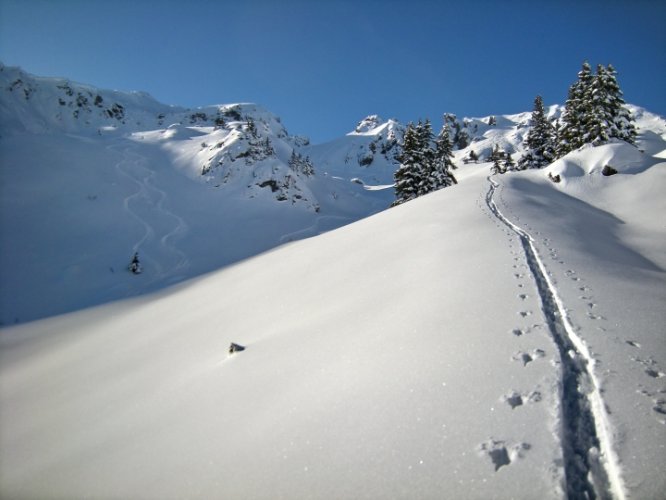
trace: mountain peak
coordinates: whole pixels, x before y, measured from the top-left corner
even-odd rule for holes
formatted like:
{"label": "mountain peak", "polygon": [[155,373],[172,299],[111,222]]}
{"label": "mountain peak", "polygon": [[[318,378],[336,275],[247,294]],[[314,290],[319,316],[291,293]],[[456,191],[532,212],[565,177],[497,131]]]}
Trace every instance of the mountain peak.
{"label": "mountain peak", "polygon": [[348,135],[375,135],[379,127],[386,124],[383,119],[377,115],[369,115],[360,121],[354,130]]}

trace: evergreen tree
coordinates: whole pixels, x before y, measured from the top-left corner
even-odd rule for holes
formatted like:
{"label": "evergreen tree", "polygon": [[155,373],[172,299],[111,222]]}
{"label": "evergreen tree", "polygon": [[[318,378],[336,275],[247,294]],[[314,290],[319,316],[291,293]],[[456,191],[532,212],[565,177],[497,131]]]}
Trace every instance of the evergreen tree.
{"label": "evergreen tree", "polygon": [[583,142],[598,145],[604,144],[614,137],[633,144],[635,139],[635,128],[628,110],[624,106],[624,102],[621,91],[617,82],[615,69],[610,64],[607,68],[598,64],[595,76],[589,88],[586,98],[588,106],[584,122]]}
{"label": "evergreen tree", "polygon": [[418,195],[419,186],[422,181],[422,160],[420,154],[420,139],[417,127],[410,123],[407,126],[403,139],[402,151],[399,158],[400,165],[394,174],[396,199],[393,205],[397,205],[416,198]]}
{"label": "evergreen tree", "polygon": [[418,155],[420,160],[421,178],[418,185],[417,196],[421,196],[432,191],[434,180],[436,176],[435,169],[435,153],[431,146],[434,137],[429,119],[422,123],[420,120],[416,129],[418,140]]}
{"label": "evergreen tree", "polygon": [[493,162],[493,166],[491,168],[491,173],[494,174],[501,174],[505,173],[505,171],[499,159],[495,159]]}
{"label": "evergreen tree", "polygon": [[309,156],[306,156],[303,160],[301,171],[301,172],[307,176],[312,176],[315,172],[314,167]]}
{"label": "evergreen tree", "polygon": [[540,168],[551,163],[556,158],[555,147],[555,130],[546,116],[541,96],[537,95],[534,102],[534,109],[531,116],[531,126],[526,139],[525,143],[527,151],[518,164],[518,169],[523,170],[529,168]]}
{"label": "evergreen tree", "polygon": [[251,117],[247,117],[247,130],[251,135],[252,137],[257,138],[258,136],[258,132],[254,121]]}
{"label": "evergreen tree", "polygon": [[489,158],[493,163],[493,165],[491,168],[491,173],[496,174],[502,174],[506,172],[502,164],[502,159],[503,161],[504,156],[502,152],[499,148],[499,144],[495,144],[492,152]]}
{"label": "evergreen tree", "polygon": [[611,129],[611,137],[620,139],[634,145],[637,133],[633,118],[630,113],[623,98],[623,93],[620,88],[616,78],[617,72],[610,63],[607,67],[607,84],[609,100],[609,104],[614,111],[614,120]]}
{"label": "evergreen tree", "polygon": [[564,112],[561,119],[561,126],[558,132],[557,157],[560,157],[580,147],[584,144],[583,139],[584,121],[589,109],[587,100],[590,93],[590,89],[594,77],[589,64],[587,61],[583,63],[581,70],[578,74],[578,80],[570,86]]}
{"label": "evergreen tree", "polygon": [[499,147],[499,144],[495,144],[488,158],[488,161],[495,163],[496,163],[502,160],[504,155],[503,154]]}
{"label": "evergreen tree", "polygon": [[314,167],[311,161],[309,156],[303,157],[300,153],[296,153],[296,151],[292,149],[292,153],[288,163],[289,167],[295,172],[299,174],[303,174],[309,177],[310,176],[314,175]]}
{"label": "evergreen tree", "polygon": [[288,162],[289,167],[293,170],[297,170],[298,163],[300,155],[296,153],[295,149],[293,149],[290,158]]}
{"label": "evergreen tree", "polygon": [[457,168],[453,161],[454,156],[452,150],[453,146],[450,138],[449,125],[444,125],[435,141],[434,163],[433,174],[431,178],[431,190],[436,190],[458,183],[451,171]]}
{"label": "evergreen tree", "polygon": [[402,151],[399,158],[400,164],[394,175],[396,199],[392,206],[400,204],[425,194],[458,183],[450,170],[456,167],[452,162],[453,155],[448,126],[444,126],[442,131],[433,144],[433,134],[430,122],[427,118],[423,123],[420,119],[417,125],[408,124],[403,138]]}
{"label": "evergreen tree", "polygon": [[622,93],[616,79],[616,71],[612,65],[604,66],[598,65],[594,76],[589,65],[586,61],[578,75],[578,80],[570,87],[568,97],[557,135],[557,156],[561,157],[587,143],[595,145],[604,144],[614,137],[632,144],[635,142],[636,130],[631,116],[622,97]]}
{"label": "evergreen tree", "polygon": [[479,159],[478,155],[477,155],[473,149],[471,149],[468,154],[466,158],[465,157],[463,161],[466,163],[472,162],[477,163]]}
{"label": "evergreen tree", "polygon": [[508,171],[512,171],[516,169],[516,165],[512,157],[511,153],[507,153],[503,166],[504,172]]}
{"label": "evergreen tree", "polygon": [[141,274],[142,270],[138,255],[138,252],[135,252],[128,267],[129,271],[133,273],[134,274]]}

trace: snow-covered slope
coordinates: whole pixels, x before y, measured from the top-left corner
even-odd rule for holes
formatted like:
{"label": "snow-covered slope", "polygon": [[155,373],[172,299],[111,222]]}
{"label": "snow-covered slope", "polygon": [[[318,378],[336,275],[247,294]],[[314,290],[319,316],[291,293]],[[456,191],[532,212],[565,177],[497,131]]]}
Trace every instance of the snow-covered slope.
{"label": "snow-covered slope", "polygon": [[[309,146],[304,138],[289,136],[273,114],[249,103],[191,110],[164,107],[144,97],[91,90],[92,108],[76,104],[85,87],[69,83],[74,104],[60,104],[61,80],[20,78],[3,66],[1,135],[0,262],[2,319],[6,324],[152,290],[149,294],[0,330],[0,496],[6,498],[509,498],[660,498],[666,489],[666,342],[666,227],[663,222],[666,181],[666,121],[635,107],[639,130],[638,148],[616,143],[574,151],[546,169],[488,177],[489,163],[462,163],[472,147],[483,159],[495,145],[519,153],[529,114],[462,121],[472,143],[457,152],[459,184],[319,236],[274,247],[358,219],[388,205],[393,142],[403,129],[395,122],[368,116],[352,133],[327,145]],[[144,271],[139,277],[125,271],[133,251],[139,251]],[[165,288],[169,284],[236,262],[226,268]],[[125,121],[112,115],[115,103],[123,105]],[[229,355],[231,341],[247,348]],[[108,109],[94,106],[98,93]]]}
{"label": "snow-covered slope", "polygon": [[393,186],[393,175],[399,164],[398,158],[405,128],[398,122],[392,119],[386,121],[375,115],[371,115],[360,121],[354,130],[343,137],[325,144],[308,146],[305,150],[318,166],[323,171],[328,175],[346,179],[353,179],[371,189],[379,187]]}
{"label": "snow-covered slope", "polygon": [[[288,241],[315,235],[385,209],[393,200],[393,190],[351,182],[357,172],[342,173],[335,163],[336,175],[330,175],[307,155],[308,138],[289,135],[278,117],[255,104],[218,105],[191,110],[161,105],[145,94],[106,91],[60,79],[35,77],[15,68],[0,66],[0,274],[4,278],[0,296],[0,325],[21,322],[153,290],[246,258]],[[133,252],[138,252],[144,271],[140,277],[126,271]],[[364,138],[372,142],[372,132]]]}
{"label": "snow-covered slope", "polygon": [[[573,182],[553,184],[542,170],[486,178],[488,165],[461,166],[462,183],[327,234],[295,243],[163,292],[1,331],[0,483],[4,497],[261,498],[558,498],[593,491],[601,497],[657,498],[664,492],[666,347],[663,341],[666,291],[665,227],[654,222],[662,209],[666,170],[658,157],[644,152],[640,167],[608,178],[590,168],[596,184],[573,190]],[[572,153],[567,162],[619,162],[627,153],[613,145]],[[228,356],[230,341],[247,349]]]}

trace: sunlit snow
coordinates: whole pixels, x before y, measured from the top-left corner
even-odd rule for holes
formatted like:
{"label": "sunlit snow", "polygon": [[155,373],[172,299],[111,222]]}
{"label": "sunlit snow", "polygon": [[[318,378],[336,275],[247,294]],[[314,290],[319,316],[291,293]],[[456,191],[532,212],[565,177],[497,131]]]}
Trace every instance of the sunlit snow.
{"label": "sunlit snow", "polygon": [[[324,146],[285,136],[275,147],[283,169],[288,145],[309,156],[317,168],[314,179],[302,181],[320,212],[306,204],[276,201],[268,189],[246,190],[241,183],[218,187],[192,173],[204,141],[238,139],[208,126],[161,125],[97,135],[69,129],[67,136],[43,123],[20,131],[5,119],[2,126],[2,311],[5,324],[68,310],[73,312],[0,329],[0,496],[10,498],[558,498],[587,489],[608,498],[659,498],[666,489],[666,342],[665,162],[666,121],[632,106],[639,129],[638,147],[615,143],[573,152],[544,169],[489,177],[490,163],[462,163],[470,148],[490,150],[500,140],[520,152],[526,114],[498,117],[495,128],[478,119],[479,139],[456,154],[459,184],[382,212],[391,200],[389,162],[376,156],[371,164],[359,165],[371,142],[400,127],[385,121],[380,135],[365,135],[367,127]],[[125,268],[138,248],[144,271],[135,277]],[[279,135],[279,122],[267,117],[272,137]],[[600,173],[608,163],[619,172],[608,178]],[[229,353],[232,342],[246,349]]]}

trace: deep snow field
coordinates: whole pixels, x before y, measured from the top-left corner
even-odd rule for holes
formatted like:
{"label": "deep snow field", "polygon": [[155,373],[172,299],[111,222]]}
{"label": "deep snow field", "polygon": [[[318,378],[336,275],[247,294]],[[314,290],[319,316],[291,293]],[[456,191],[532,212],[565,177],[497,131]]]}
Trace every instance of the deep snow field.
{"label": "deep snow field", "polygon": [[[396,166],[391,147],[401,136],[401,126],[372,117],[332,144],[310,145],[307,138],[289,135],[278,117],[254,104],[222,105],[190,110],[163,105],[144,94],[101,90],[60,79],[36,77],[0,64],[0,273],[6,286],[0,287],[0,325],[16,324],[148,292],[200,275],[260,253],[278,245],[336,228],[385,209],[393,201],[392,176]],[[293,152],[313,160],[317,168],[312,176],[294,170],[288,163]],[[125,272],[134,252],[138,253],[145,274],[137,277]]]}
{"label": "deep snow field", "polygon": [[[238,210],[253,210],[252,198],[231,204],[218,190],[204,196],[196,183],[169,197],[182,174],[169,168],[156,170],[156,147],[114,138],[102,159],[112,180],[95,192],[80,192],[92,218],[107,227],[132,225],[104,214],[123,214],[137,229],[120,244],[110,238],[96,246],[116,267],[93,276],[110,280],[124,272],[121,287],[135,279],[155,281],[155,292],[0,329],[0,495],[4,498],[564,498],[662,498],[666,487],[666,223],[666,129],[663,119],[638,109],[639,148],[617,143],[574,151],[545,169],[488,177],[490,164],[460,164],[457,185],[314,237],[273,247],[285,233],[283,225],[265,238],[267,251],[203,275],[164,288],[174,275],[164,270],[211,265],[192,261],[207,241],[182,237],[186,208],[199,196],[201,221],[216,230],[231,226]],[[67,157],[67,140],[77,141],[76,153],[92,159],[95,147],[81,148],[81,137],[43,136],[54,141],[33,154]],[[138,278],[125,271],[130,252],[115,253],[142,240],[152,256]],[[299,230],[333,209],[322,204],[319,212],[285,206],[282,215]],[[49,174],[26,169],[3,196],[28,196],[30,176]],[[43,221],[44,241],[57,241],[58,227],[49,227],[49,213],[23,214]],[[242,217],[248,239],[270,229],[264,221]],[[231,254],[244,244],[211,233],[210,243]],[[349,192],[384,196],[390,191],[339,181]],[[69,243],[53,249],[53,260],[20,272],[45,274]],[[85,169],[74,169],[71,179],[53,175],[48,181],[84,185]],[[84,262],[59,278],[85,286]],[[42,197],[55,196],[59,184],[39,183]],[[608,163],[620,172],[607,178],[600,173]],[[231,341],[247,348],[229,355]],[[18,135],[10,143],[28,154]],[[56,286],[43,301],[57,300]],[[233,213],[215,212],[225,202]],[[550,182],[548,174],[561,176],[561,183]]]}

